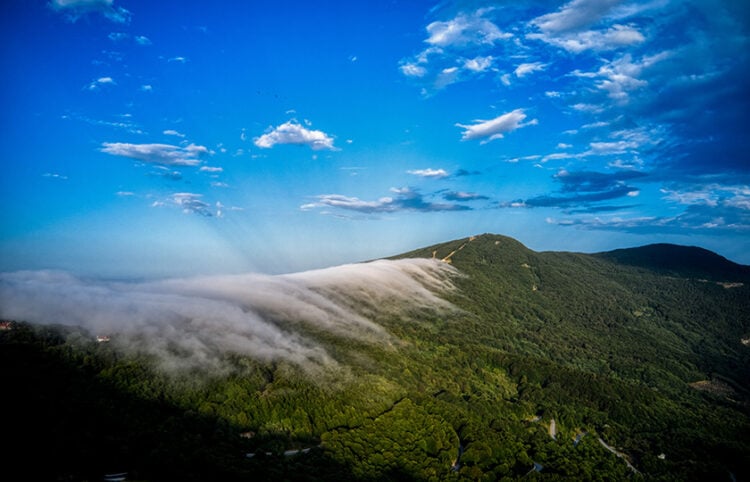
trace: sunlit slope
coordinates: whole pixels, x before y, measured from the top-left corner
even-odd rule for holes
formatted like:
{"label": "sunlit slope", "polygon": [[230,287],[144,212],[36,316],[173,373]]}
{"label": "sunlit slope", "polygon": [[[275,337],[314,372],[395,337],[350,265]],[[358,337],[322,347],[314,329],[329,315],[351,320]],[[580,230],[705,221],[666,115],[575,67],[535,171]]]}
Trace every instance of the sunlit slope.
{"label": "sunlit slope", "polygon": [[562,252],[534,252],[512,238],[486,234],[408,252],[403,257],[434,257],[449,262],[465,276],[456,280],[460,293],[451,300],[474,316],[473,333],[465,333],[466,338],[513,353],[525,353],[600,374],[612,374],[662,388],[673,387],[717,375],[727,377],[746,388],[750,377],[750,349],[740,341],[750,333],[750,284],[746,282],[749,267],[736,264],[704,249],[667,245],[658,245],[591,255]]}

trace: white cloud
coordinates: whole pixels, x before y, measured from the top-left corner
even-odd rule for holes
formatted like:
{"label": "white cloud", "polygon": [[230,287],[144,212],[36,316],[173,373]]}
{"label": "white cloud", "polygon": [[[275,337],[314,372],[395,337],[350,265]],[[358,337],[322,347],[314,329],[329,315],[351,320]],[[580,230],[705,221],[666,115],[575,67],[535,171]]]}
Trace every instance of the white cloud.
{"label": "white cloud", "polygon": [[38,324],[64,323],[85,328],[93,334],[112,334],[111,348],[121,353],[146,355],[169,373],[187,374],[196,369],[213,375],[228,373],[227,355],[238,354],[263,361],[284,360],[311,371],[324,367],[329,370],[337,363],[316,340],[313,333],[324,333],[323,338],[338,337],[375,345],[391,343],[394,338],[374,320],[403,315],[405,309],[412,315],[434,316],[453,312],[457,309],[439,295],[456,290],[452,280],[458,272],[447,263],[428,259],[386,260],[278,276],[249,273],[237,275],[179,278],[150,282],[115,283],[80,279],[63,272],[39,271],[0,274],[0,318],[21,319]]}
{"label": "white cloud", "polygon": [[626,162],[621,159],[617,159],[608,163],[608,167],[620,169],[628,169],[632,170],[641,168],[644,164],[642,160],[636,156],[630,161]]}
{"label": "white cloud", "polygon": [[121,32],[111,32],[108,36],[108,38],[114,42],[120,42],[126,40],[130,37],[129,34]]}
{"label": "white cloud", "polygon": [[203,172],[218,173],[223,172],[223,168],[221,167],[204,166],[200,167],[199,171]]}
{"label": "white cloud", "polygon": [[174,62],[183,64],[187,62],[188,60],[186,57],[178,56],[167,59],[169,60],[167,61],[170,62]]}
{"label": "white cloud", "polygon": [[605,127],[611,124],[610,123],[605,121],[597,121],[597,122],[586,124],[581,126],[582,129],[588,129],[604,127]]}
{"label": "white cloud", "polygon": [[100,151],[113,155],[121,156],[140,160],[145,162],[169,166],[195,166],[201,163],[200,157],[210,152],[206,147],[193,144],[184,147],[165,144],[141,144],[119,143],[103,143]]}
{"label": "white cloud", "polygon": [[165,135],[175,136],[177,137],[184,138],[185,136],[185,134],[183,134],[175,130],[169,129],[168,130],[164,130],[163,133]]}
{"label": "white cloud", "polygon": [[571,144],[563,143],[558,143],[557,148],[560,149],[569,149],[573,147]]}
{"label": "white cloud", "polygon": [[148,37],[144,36],[136,36],[135,39],[136,43],[143,46],[151,45],[152,44],[151,40]]}
{"label": "white cloud", "polygon": [[527,35],[528,38],[540,40],[573,53],[580,53],[587,50],[602,51],[613,50],[644,42],[645,38],[638,30],[631,26],[617,24],[605,30],[599,30],[580,32],[558,36],[552,36],[544,33],[540,34],[533,33]]}
{"label": "white cloud", "polygon": [[365,201],[355,197],[350,197],[338,194],[328,194],[316,196],[316,202],[299,206],[303,210],[331,207],[368,214],[385,213],[392,213],[400,211],[425,212],[454,211],[471,209],[462,205],[450,203],[436,203],[430,201],[417,191],[408,187],[393,188],[389,190],[397,196],[393,197],[389,196],[380,198],[376,201]]}
{"label": "white cloud", "polygon": [[407,171],[407,173],[421,177],[432,178],[436,178],[436,179],[448,177],[449,176],[448,172],[443,169],[436,169],[426,168],[428,169],[411,170]]}
{"label": "white cloud", "polygon": [[[64,115],[62,119],[72,119],[84,122],[92,125],[103,126],[126,130],[128,132],[135,134],[144,134],[144,132],[138,124],[127,121],[111,121],[96,119],[94,119],[76,114],[72,114],[68,115]],[[133,117],[131,115],[126,114],[126,115],[119,116],[127,120]]]}
{"label": "white cloud", "polygon": [[493,56],[489,56],[483,57],[479,56],[472,59],[467,59],[464,63],[463,68],[470,71],[475,72],[484,72],[492,66],[493,60]]}
{"label": "white cloud", "polygon": [[545,163],[551,160],[557,160],[568,159],[577,157],[577,156],[569,153],[563,152],[559,152],[557,153],[552,153],[544,156],[541,160],[542,163]]}
{"label": "white cloud", "polygon": [[407,76],[412,77],[423,77],[427,72],[426,68],[415,63],[407,63],[409,62],[403,64],[399,67],[402,73]]}
{"label": "white cloud", "polygon": [[517,77],[520,78],[525,76],[536,71],[542,71],[547,65],[539,62],[535,62],[533,63],[522,63],[516,68],[514,72]]}
{"label": "white cloud", "polygon": [[610,142],[591,142],[590,145],[591,150],[590,155],[610,155],[626,153],[630,150],[638,148],[640,144],[638,142],[630,141],[614,141]]}
{"label": "white cloud", "polygon": [[460,68],[453,66],[455,67],[451,67],[443,69],[437,77],[435,81],[434,85],[437,89],[441,89],[445,87],[458,81],[460,72]]}
{"label": "white cloud", "polygon": [[65,14],[70,21],[74,22],[84,15],[91,13],[97,13],[116,23],[129,23],[131,15],[130,12],[124,8],[115,6],[113,0],[51,0],[49,4],[51,8]]}
{"label": "white cloud", "polygon": [[497,40],[513,37],[511,34],[501,32],[497,26],[484,16],[493,9],[481,9],[471,13],[461,13],[451,20],[431,22],[427,27],[428,37],[425,41],[429,46],[413,57],[401,60],[399,68],[403,75],[416,79],[423,79],[427,85],[422,89],[423,95],[428,96],[434,91],[493,69],[494,56],[480,55],[480,50],[492,48]]}
{"label": "white cloud", "polygon": [[145,85],[141,85],[140,90],[144,92],[151,92],[153,91],[153,87],[152,86],[148,84],[143,84]]}
{"label": "white cloud", "polygon": [[532,20],[530,24],[537,28],[540,32],[528,34],[527,38],[540,40],[574,53],[578,53],[588,50],[602,51],[611,50],[643,42],[645,38],[637,29],[630,25],[616,24],[598,29],[589,28],[600,23],[623,0],[574,0],[562,6],[557,12],[543,15]]}
{"label": "white cloud", "polygon": [[484,143],[503,138],[504,134],[526,126],[536,124],[536,119],[522,124],[522,121],[527,117],[522,108],[507,113],[490,120],[477,120],[473,125],[455,124],[457,126],[465,129],[462,135],[462,140],[485,139],[481,142]]}
{"label": "white cloud", "polygon": [[101,77],[93,81],[87,86],[88,90],[98,90],[101,86],[110,85],[116,85],[116,83],[112,77]]}
{"label": "white cloud", "polygon": [[504,73],[500,78],[501,83],[506,86],[510,86],[511,84],[511,75],[508,73]]}
{"label": "white cloud", "polygon": [[50,173],[48,172],[43,174],[43,177],[62,180],[67,180],[68,178],[67,176],[56,173]]}
{"label": "white cloud", "polygon": [[115,194],[120,197],[131,197],[135,195],[135,193],[131,191],[119,191],[115,193]]}
{"label": "white cloud", "polygon": [[317,196],[317,202],[305,204],[300,207],[303,211],[323,206],[335,207],[345,209],[367,212],[391,212],[398,209],[393,205],[394,201],[393,197],[384,197],[380,198],[376,201],[365,201],[356,197],[352,197],[336,194],[327,194]]}
{"label": "white cloud", "polygon": [[604,107],[600,105],[593,104],[587,103],[578,103],[571,106],[574,109],[583,112],[591,113],[593,114],[600,113],[604,111]]}
{"label": "white cloud", "polygon": [[209,217],[214,215],[212,206],[202,200],[202,195],[200,194],[185,192],[171,194],[170,201],[180,207],[184,213],[189,214],[193,213]]}
{"label": "white cloud", "polygon": [[663,52],[658,54],[642,58],[640,62],[634,62],[629,53],[610,62],[605,63],[594,76],[601,79],[595,84],[598,88],[607,92],[609,97],[620,102],[627,102],[629,92],[636,90],[647,85],[646,81],[639,78],[643,70],[669,57],[670,52]]}
{"label": "white cloud", "polygon": [[425,41],[431,45],[440,47],[463,46],[471,44],[492,44],[498,40],[510,38],[512,34],[502,32],[494,23],[482,16],[489,11],[481,8],[472,14],[460,14],[450,21],[438,21],[430,23],[426,28],[429,36]]}
{"label": "white cloud", "polygon": [[255,139],[254,143],[257,147],[264,148],[271,148],[278,144],[306,145],[314,150],[320,150],[325,149],[332,150],[336,150],[333,144],[334,140],[332,137],[320,130],[311,130],[304,127],[294,120],[291,120],[287,122],[269,130],[268,132]]}
{"label": "white cloud", "polygon": [[534,19],[531,23],[536,26],[542,31],[555,34],[580,30],[596,23],[614,7],[623,1],[621,0],[574,0],[562,6],[557,12],[555,12],[543,15]]}
{"label": "white cloud", "polygon": [[745,210],[750,210],[750,186],[744,185],[731,185],[710,184],[696,188],[685,190],[668,189],[664,188],[660,191],[666,195],[663,199],[685,205],[702,205],[710,207],[725,206]]}

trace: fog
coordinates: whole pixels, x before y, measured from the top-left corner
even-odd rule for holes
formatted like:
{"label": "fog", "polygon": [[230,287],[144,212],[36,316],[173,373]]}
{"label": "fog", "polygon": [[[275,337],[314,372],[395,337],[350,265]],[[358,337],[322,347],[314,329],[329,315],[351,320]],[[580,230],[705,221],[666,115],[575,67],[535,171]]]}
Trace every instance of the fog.
{"label": "fog", "polygon": [[82,327],[92,335],[111,335],[113,347],[121,350],[153,356],[161,368],[172,371],[196,368],[217,371],[228,369],[225,361],[228,354],[246,355],[261,361],[285,360],[306,368],[335,367],[336,362],[316,339],[316,334],[351,339],[366,343],[391,345],[395,340],[379,322],[384,317],[403,317],[406,321],[416,316],[438,314],[456,309],[439,295],[455,289],[452,280],[458,272],[448,264],[427,258],[392,261],[382,260],[278,276],[254,274],[184,278],[134,283],[120,283],[78,278],[65,272],[27,271],[0,274],[0,318],[40,324],[59,324]]}

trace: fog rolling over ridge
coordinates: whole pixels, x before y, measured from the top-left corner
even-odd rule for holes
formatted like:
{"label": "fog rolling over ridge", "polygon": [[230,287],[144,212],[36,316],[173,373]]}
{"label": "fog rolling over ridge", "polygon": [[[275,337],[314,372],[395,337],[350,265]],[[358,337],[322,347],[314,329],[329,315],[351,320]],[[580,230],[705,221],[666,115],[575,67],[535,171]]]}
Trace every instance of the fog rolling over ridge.
{"label": "fog rolling over ridge", "polygon": [[240,354],[264,361],[285,360],[306,368],[333,367],[337,363],[309,333],[321,332],[370,343],[390,344],[393,339],[377,321],[378,317],[425,311],[449,311],[457,309],[439,297],[439,293],[455,289],[450,279],[458,272],[448,264],[426,258],[394,261],[381,260],[280,276],[253,274],[187,278],[138,283],[116,283],[80,279],[64,272],[26,271],[0,274],[0,318],[42,324],[61,324],[82,327],[94,334],[114,334],[112,343],[122,350],[155,356],[161,368],[172,371],[194,368],[221,371],[227,368],[223,361],[227,354]]}

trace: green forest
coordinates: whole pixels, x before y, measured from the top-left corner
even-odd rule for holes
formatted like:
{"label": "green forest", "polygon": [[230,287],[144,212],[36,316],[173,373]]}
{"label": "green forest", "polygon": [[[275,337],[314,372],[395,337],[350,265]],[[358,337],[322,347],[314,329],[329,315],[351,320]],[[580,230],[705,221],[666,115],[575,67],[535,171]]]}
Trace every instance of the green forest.
{"label": "green forest", "polygon": [[115,343],[97,342],[95,334],[66,324],[34,325],[11,319],[0,332],[3,397],[3,480],[15,480],[20,472],[26,480],[102,480],[105,474],[126,473],[129,481],[286,480],[436,481],[445,480],[750,480],[750,283],[750,269],[698,248],[660,245],[595,254],[533,251],[508,237],[486,234],[408,252],[396,258],[435,258],[456,267],[455,290],[442,295],[456,307],[448,312],[400,309],[372,320],[392,335],[394,343],[375,344],[322,332],[310,333],[338,362],[327,368],[308,368],[283,361],[266,362],[227,351],[224,360],[233,370],[219,374],[197,368],[177,373],[162,371],[150,356],[120,351]]}

